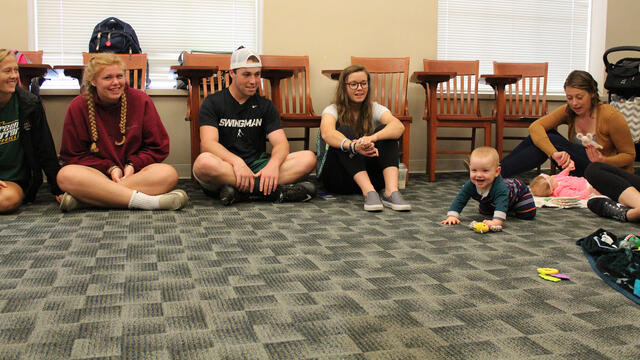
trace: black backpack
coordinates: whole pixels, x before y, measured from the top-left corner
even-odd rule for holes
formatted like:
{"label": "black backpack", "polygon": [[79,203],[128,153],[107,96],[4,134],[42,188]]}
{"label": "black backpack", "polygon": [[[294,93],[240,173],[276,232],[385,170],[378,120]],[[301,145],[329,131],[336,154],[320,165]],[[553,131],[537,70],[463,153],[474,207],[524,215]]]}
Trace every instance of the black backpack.
{"label": "black backpack", "polygon": [[141,50],[137,36],[134,30],[129,24],[114,17],[109,17],[97,24],[94,28],[89,44],[89,53],[108,52],[130,54],[140,54]]}
{"label": "black backpack", "polygon": [[[103,20],[95,26],[89,44],[89,53],[107,52],[123,54],[138,54],[142,53],[137,36],[131,25],[115,17],[110,17]],[[149,66],[147,60],[147,69],[145,82],[147,87],[150,85]]]}

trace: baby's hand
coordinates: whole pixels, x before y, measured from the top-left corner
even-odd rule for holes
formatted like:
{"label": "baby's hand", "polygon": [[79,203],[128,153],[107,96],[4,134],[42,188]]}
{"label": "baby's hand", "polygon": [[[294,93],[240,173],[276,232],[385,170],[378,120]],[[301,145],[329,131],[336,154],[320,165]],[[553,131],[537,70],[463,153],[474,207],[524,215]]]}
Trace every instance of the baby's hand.
{"label": "baby's hand", "polygon": [[441,221],[441,224],[452,225],[460,224],[460,220],[457,217],[453,216],[448,216],[446,220]]}
{"label": "baby's hand", "polygon": [[498,219],[495,219],[491,220],[485,220],[482,222],[489,226],[502,226],[503,222],[503,221]]}

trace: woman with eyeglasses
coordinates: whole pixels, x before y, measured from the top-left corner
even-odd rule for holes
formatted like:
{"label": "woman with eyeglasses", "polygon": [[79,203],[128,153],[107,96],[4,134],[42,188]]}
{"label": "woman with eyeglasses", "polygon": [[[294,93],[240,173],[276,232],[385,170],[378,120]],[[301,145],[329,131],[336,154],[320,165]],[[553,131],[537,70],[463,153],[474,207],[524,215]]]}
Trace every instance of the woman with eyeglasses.
{"label": "woman with eyeglasses", "polygon": [[344,194],[362,193],[364,197],[364,211],[380,211],[386,206],[398,211],[406,211],[411,209],[411,205],[405,201],[398,190],[398,141],[404,130],[402,123],[385,107],[370,100],[369,87],[370,75],[364,67],[359,65],[351,65],[342,71],[339,78],[334,103],[323,109],[317,146],[318,158],[316,173],[326,190],[333,193]]}

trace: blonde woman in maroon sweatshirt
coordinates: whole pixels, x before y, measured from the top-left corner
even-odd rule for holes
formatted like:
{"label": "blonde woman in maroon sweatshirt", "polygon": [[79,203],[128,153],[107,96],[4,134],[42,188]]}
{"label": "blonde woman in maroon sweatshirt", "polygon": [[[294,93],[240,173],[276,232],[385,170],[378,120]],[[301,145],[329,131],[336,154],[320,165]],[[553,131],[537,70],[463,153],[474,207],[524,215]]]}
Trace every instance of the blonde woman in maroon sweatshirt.
{"label": "blonde woman in maroon sweatshirt", "polygon": [[169,138],[155,107],[149,96],[142,91],[128,87],[125,78],[125,65],[116,55],[105,53],[93,57],[84,69],[82,93],[71,102],[65,118],[60,153],[65,165],[58,174],[57,179],[60,188],[65,191],[60,206],[61,211],[70,211],[78,207],[131,208],[153,210],[157,209],[176,210],[188,204],[188,197],[183,190],[174,190],[178,177],[176,170],[170,165],[160,163],[169,155]]}

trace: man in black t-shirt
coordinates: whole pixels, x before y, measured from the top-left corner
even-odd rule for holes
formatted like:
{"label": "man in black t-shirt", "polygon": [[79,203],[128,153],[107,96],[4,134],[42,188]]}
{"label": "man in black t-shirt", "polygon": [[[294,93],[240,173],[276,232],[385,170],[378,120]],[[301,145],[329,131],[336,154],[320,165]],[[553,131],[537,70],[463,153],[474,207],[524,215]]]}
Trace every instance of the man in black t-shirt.
{"label": "man in black t-shirt", "polygon": [[[199,114],[200,122],[201,153],[194,162],[193,173],[207,195],[219,194],[221,202],[226,205],[254,196],[266,198],[275,202],[290,201],[307,201],[315,196],[315,186],[309,182],[293,183],[315,169],[316,158],[313,152],[307,150],[289,153],[289,144],[280,123],[279,113],[272,102],[257,94],[262,66],[259,56],[252,50],[242,47],[232,53],[230,67],[230,74],[232,81],[228,88],[207,97],[202,104]],[[265,152],[267,138],[273,147],[270,155]]]}

